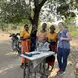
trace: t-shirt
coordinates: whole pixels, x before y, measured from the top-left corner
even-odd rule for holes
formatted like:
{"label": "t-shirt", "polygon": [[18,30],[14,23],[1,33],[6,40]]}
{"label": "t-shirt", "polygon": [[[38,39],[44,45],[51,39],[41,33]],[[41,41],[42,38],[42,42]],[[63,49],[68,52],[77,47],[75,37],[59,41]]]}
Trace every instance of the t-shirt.
{"label": "t-shirt", "polygon": [[30,37],[30,33],[28,31],[24,30],[22,32],[21,30],[20,36],[24,38],[29,38]]}
{"label": "t-shirt", "polygon": [[49,31],[46,36],[48,40],[49,43],[51,39],[53,41],[51,42],[56,42],[57,40],[57,33],[55,31],[52,35]]}

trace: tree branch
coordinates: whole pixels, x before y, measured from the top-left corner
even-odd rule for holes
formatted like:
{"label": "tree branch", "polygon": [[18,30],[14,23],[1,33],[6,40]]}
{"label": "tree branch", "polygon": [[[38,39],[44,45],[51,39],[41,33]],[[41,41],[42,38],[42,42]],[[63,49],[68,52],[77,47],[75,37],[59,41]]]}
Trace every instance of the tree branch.
{"label": "tree branch", "polygon": [[40,8],[41,9],[44,4],[47,0],[41,0],[43,1],[39,4]]}
{"label": "tree branch", "polygon": [[32,24],[33,22],[33,20],[31,16],[29,16],[28,19],[29,19]]}
{"label": "tree branch", "polygon": [[32,23],[33,21],[33,19],[30,14],[27,14],[28,16],[29,21]]}
{"label": "tree branch", "polygon": [[36,8],[39,4],[39,0],[34,0],[34,5]]}

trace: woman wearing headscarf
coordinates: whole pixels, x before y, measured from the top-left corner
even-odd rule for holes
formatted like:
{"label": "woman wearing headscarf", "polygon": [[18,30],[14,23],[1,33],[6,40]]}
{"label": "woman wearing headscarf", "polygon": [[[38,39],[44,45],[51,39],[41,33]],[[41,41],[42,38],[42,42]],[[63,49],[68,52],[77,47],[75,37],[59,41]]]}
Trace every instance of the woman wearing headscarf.
{"label": "woman wearing headscarf", "polygon": [[38,31],[36,35],[37,37],[37,41],[44,42],[46,41],[46,36],[47,32],[46,27],[47,29],[47,25],[48,24],[44,23],[43,22],[41,31]]}
{"label": "woman wearing headscarf", "polygon": [[[57,33],[55,31],[55,26],[53,25],[50,26],[50,31],[47,33],[46,38],[47,36],[47,41],[48,41],[50,45],[49,44],[50,51],[54,51],[56,54],[57,46]],[[51,56],[49,56],[46,60],[48,63],[48,65],[54,66],[55,58],[55,56],[53,55]]]}
{"label": "woman wearing headscarf", "polygon": [[[23,53],[31,51],[30,50],[30,34],[28,30],[29,30],[29,28],[27,24],[24,26],[24,30],[20,33],[21,40],[22,40],[21,44],[22,48],[21,46],[22,52]],[[22,59],[21,68],[23,66],[25,61],[23,56]],[[27,62],[28,62],[27,58],[26,61]]]}

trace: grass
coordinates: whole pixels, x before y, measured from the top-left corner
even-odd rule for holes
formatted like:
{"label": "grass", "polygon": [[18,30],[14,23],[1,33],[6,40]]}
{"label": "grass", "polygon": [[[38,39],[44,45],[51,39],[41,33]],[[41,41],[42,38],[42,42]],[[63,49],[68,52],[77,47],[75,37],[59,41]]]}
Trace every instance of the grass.
{"label": "grass", "polygon": [[78,36],[78,31],[74,31],[70,32],[72,35],[73,36]]}

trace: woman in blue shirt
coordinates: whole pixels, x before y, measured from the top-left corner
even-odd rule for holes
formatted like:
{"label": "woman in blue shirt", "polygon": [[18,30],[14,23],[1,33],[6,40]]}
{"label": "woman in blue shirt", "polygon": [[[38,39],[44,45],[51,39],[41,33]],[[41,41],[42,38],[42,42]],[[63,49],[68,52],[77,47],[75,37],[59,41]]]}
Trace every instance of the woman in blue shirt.
{"label": "woman in blue shirt", "polygon": [[70,40],[72,39],[71,35],[68,30],[67,28],[64,28],[64,24],[61,22],[57,25],[59,26],[58,39],[57,47],[58,47],[57,60],[58,60],[59,72],[58,70],[57,74],[63,74],[65,71],[67,64],[67,59],[70,52]]}

